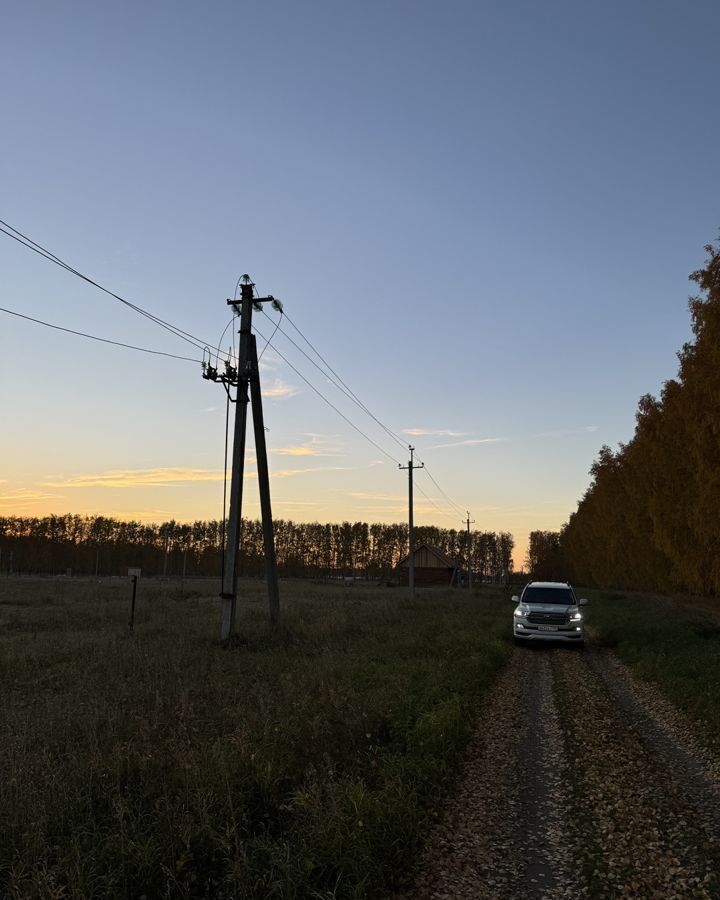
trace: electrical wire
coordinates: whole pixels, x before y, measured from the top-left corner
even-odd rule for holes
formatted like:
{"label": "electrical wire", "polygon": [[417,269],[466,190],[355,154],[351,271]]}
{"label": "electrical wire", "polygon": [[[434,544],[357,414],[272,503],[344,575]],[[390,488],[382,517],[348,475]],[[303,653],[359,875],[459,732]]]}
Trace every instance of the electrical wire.
{"label": "electrical wire", "polygon": [[373,439],[364,432],[343,413],[279,351],[277,347],[273,344],[255,327],[256,333],[267,342],[266,346],[270,345],[280,358],[330,407],[348,424],[366,440],[382,453],[382,454],[393,462],[399,465],[398,460],[389,453]]}
{"label": "electrical wire", "polygon": [[464,514],[465,510],[452,500],[440,486],[432,475],[429,471],[426,466],[423,466],[424,470],[432,482],[438,490],[448,502],[452,506],[456,509],[462,514]]}
{"label": "electrical wire", "polygon": [[177,327],[117,294],[71,266],[55,254],[8,223],[0,219],[0,232],[41,256],[95,287],[171,333],[202,351],[211,344]]}
{"label": "electrical wire", "polygon": [[[41,256],[102,291],[169,332],[204,352],[209,352],[208,343],[160,318],[109,289],[71,266],[58,256],[5,221],[0,219],[0,232]],[[390,438],[405,449],[405,442],[374,415],[349,387],[289,316],[284,316],[292,326],[334,377],[330,377],[281,327],[282,313],[271,336],[265,343],[260,359],[279,329],[300,353],[333,384],[381,427]],[[61,327],[3,308],[4,312],[65,332],[138,351],[196,362],[199,360],[122,343]],[[348,418],[272,345],[278,354],[305,382],[353,428],[388,458],[397,463],[393,457]],[[452,506],[461,511],[461,507],[452,500],[440,486],[429,471],[428,476],[439,491]],[[220,361],[220,345],[227,329],[234,320],[234,315],[222,334],[215,353],[216,360]],[[241,280],[239,278],[235,290],[235,297]]]}
{"label": "electrical wire", "polygon": [[[388,427],[377,417],[371,411],[357,396],[329,363],[294,322],[286,312],[285,318],[332,374],[333,378],[307,354],[279,324],[276,327],[291,344],[325,377],[349,399],[353,402],[371,418],[397,443],[405,450],[408,446],[405,441]],[[449,504],[463,514],[463,508],[453,501],[440,485],[427,468],[419,454],[415,457],[424,466],[428,476],[436,488]],[[263,310],[266,318],[270,318]],[[431,499],[425,495],[428,500]],[[437,507],[438,511],[442,511]]]}
{"label": "electrical wire", "polygon": [[[285,338],[329,381],[349,399],[379,425],[386,434],[403,448],[407,450],[407,443],[388,427],[377,417],[372,412],[357,396],[331,366],[285,312],[285,317],[306,343],[327,368],[334,378],[311,358],[283,328],[279,329]],[[271,318],[263,310],[263,314],[269,319]]]}
{"label": "electrical wire", "polygon": [[[287,334],[287,333],[280,328],[280,323],[281,319],[279,319],[276,325],[275,331],[267,341],[264,349],[271,345],[275,351],[290,367],[297,374],[329,405],[347,422],[367,440],[368,440],[378,449],[394,462],[398,462],[381,447],[346,417],[313,385],[289,362],[271,342],[274,336],[279,327],[281,331],[300,352],[320,371],[327,377],[327,373],[322,370]],[[356,405],[360,406],[367,413],[390,434],[399,440],[404,450],[407,446],[379,421],[355,396],[345,383],[322,357],[306,338],[302,335],[308,344],[318,356],[328,367],[335,376],[347,390],[342,392],[348,396],[352,395],[356,401]],[[430,496],[423,490],[421,486],[416,484],[417,489],[434,508],[442,515],[454,521],[453,516],[446,511],[440,508]],[[440,487],[428,471],[428,474],[432,481],[445,498],[451,505],[455,505]],[[338,386],[334,379],[329,379],[334,384]],[[294,326],[298,332],[302,334],[296,326]],[[265,339],[256,328],[258,334]],[[287,319],[287,314],[284,315]],[[270,319],[267,315],[265,316]]]}
{"label": "electrical wire", "polygon": [[[232,317],[225,327],[218,341],[216,349],[217,351],[215,355],[217,360],[221,359],[220,358],[220,346],[225,335],[228,329],[233,323],[236,317],[236,313],[234,311]],[[233,331],[233,353],[234,351],[234,329]]]}
{"label": "electrical wire", "polygon": [[259,363],[279,328],[284,313],[280,310],[280,316],[278,320],[274,330],[270,337],[267,341],[260,354],[257,361],[259,366]]}
{"label": "electrical wire", "polygon": [[425,498],[440,514],[446,517],[454,522],[455,520],[452,515],[445,510],[438,506],[432,498],[424,491],[420,485],[415,482],[414,486]]}
{"label": "electrical wire", "polygon": [[197,363],[201,363],[201,360],[161,351],[137,346],[101,337],[50,323],[6,308],[0,307],[0,311],[56,330],[101,342],[146,353]]}

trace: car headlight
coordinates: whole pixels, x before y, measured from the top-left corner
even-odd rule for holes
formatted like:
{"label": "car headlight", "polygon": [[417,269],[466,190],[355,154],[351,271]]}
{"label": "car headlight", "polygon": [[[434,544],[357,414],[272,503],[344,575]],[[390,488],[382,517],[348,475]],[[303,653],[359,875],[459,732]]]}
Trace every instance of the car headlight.
{"label": "car headlight", "polygon": [[513,613],[514,617],[518,617],[519,618],[524,616],[525,614],[521,609],[517,608],[516,608]]}
{"label": "car headlight", "polygon": [[583,617],[581,613],[578,611],[571,614],[570,619],[572,621],[581,621]]}

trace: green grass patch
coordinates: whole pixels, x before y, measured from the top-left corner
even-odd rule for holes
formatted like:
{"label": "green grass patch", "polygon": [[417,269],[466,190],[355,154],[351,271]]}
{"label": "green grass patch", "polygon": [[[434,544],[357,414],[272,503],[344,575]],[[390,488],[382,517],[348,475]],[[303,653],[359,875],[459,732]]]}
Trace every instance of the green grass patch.
{"label": "green grass patch", "polygon": [[720,741],[720,627],[715,617],[691,604],[684,604],[681,598],[593,591],[591,604],[588,608],[588,622],[595,630],[598,639],[612,648],[623,661],[631,666],[642,678],[656,682],[659,687],[677,706],[686,711],[713,740]]}
{"label": "green grass patch", "polygon": [[412,603],[401,590],[284,583],[282,628],[269,632],[263,584],[242,584],[237,639],[228,647],[217,640],[221,614],[214,584],[183,590],[177,586],[140,584],[134,637],[127,636],[129,585],[38,581],[0,584],[0,896],[23,898],[363,898],[390,893],[417,846],[430,811],[469,736],[476,702],[510,654],[507,591],[487,589],[476,593],[425,590]]}

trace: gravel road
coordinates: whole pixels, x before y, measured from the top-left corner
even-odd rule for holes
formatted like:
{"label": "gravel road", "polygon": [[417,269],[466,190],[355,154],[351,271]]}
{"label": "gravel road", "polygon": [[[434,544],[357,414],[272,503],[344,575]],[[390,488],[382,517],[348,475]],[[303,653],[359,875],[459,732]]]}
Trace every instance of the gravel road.
{"label": "gravel road", "polygon": [[637,681],[608,651],[590,645],[584,654],[564,647],[516,648],[510,664],[480,707],[476,731],[464,758],[458,781],[429,834],[408,890],[400,896],[409,900],[481,898],[548,900],[567,898],[720,898],[720,766],[710,747],[704,746],[683,716],[651,686]]}

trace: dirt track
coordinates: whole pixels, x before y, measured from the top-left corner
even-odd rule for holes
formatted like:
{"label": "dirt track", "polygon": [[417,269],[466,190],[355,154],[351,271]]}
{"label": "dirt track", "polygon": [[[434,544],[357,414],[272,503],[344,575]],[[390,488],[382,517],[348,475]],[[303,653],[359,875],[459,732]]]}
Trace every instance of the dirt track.
{"label": "dirt track", "polygon": [[459,782],[432,830],[406,897],[418,900],[433,898],[494,898],[511,900],[596,897],[619,898],[720,898],[720,767],[712,753],[699,742],[682,716],[650,686],[639,683],[606,651],[589,646],[585,653],[561,647],[517,648],[508,668],[481,707],[477,731],[465,757]]}

